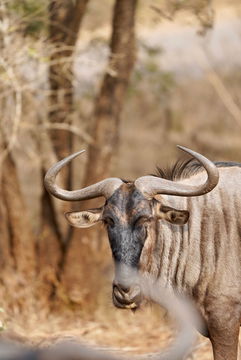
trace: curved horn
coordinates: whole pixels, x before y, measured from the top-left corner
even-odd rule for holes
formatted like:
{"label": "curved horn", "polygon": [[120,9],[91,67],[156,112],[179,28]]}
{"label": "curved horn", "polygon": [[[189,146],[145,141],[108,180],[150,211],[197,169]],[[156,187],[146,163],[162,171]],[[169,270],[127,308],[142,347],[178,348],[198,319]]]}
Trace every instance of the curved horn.
{"label": "curved horn", "polygon": [[95,184],[89,186],[79,190],[69,191],[62,189],[55,184],[56,177],[62,168],[79,155],[81,154],[86,150],[82,150],[71,155],[58,162],[51,167],[47,172],[45,176],[44,183],[45,187],[49,193],[58,198],[62,200],[71,201],[85,200],[103,196],[107,199],[113,194],[115,190],[119,188],[123,182],[118,178],[108,178]]}
{"label": "curved horn", "polygon": [[187,148],[181,146],[177,146],[178,148],[192,156],[201,163],[205,169],[207,173],[208,177],[205,183],[201,185],[188,185],[160,178],[153,176],[144,176],[139,178],[135,180],[135,185],[141,192],[149,197],[152,197],[158,194],[166,194],[173,195],[190,197],[191,196],[199,196],[205,194],[209,192],[218,184],[219,178],[219,173],[217,168],[214,163],[209,160],[202,155]]}

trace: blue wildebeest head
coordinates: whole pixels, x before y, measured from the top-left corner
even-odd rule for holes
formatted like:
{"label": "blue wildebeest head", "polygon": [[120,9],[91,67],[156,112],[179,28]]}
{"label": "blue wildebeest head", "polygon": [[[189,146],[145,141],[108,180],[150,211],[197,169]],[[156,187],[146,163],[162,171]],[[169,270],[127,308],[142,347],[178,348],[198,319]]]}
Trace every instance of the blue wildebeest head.
{"label": "blue wildebeest head", "polygon": [[99,222],[103,222],[106,226],[113,257],[115,264],[115,278],[113,282],[113,299],[114,305],[120,308],[134,308],[138,307],[141,301],[141,293],[138,285],[129,286],[125,286],[126,280],[129,276],[128,268],[137,269],[141,267],[140,260],[143,248],[148,238],[156,238],[158,223],[160,219],[167,222],[181,226],[187,222],[189,217],[189,212],[184,209],[177,209],[169,207],[155,197],[157,194],[166,194],[180,196],[197,196],[202,195],[212,190],[218,184],[218,172],[214,164],[203,156],[191,150],[181,147],[180,148],[191,155],[206,169],[208,176],[206,182],[200,185],[183,184],[176,182],[153,176],[144,176],[137,179],[133,182],[125,182],[118,178],[109,178],[80,190],[70,191],[63,190],[56,185],[55,179],[59,171],[68,163],[81,153],[82,151],[69,156],[56,164],[47,172],[45,179],[45,185],[47,189],[51,194],[60,199],[69,201],[84,200],[104,196],[106,200],[105,204],[100,208],[83,211],[66,212],[66,217],[71,225],[82,228],[91,226]]}

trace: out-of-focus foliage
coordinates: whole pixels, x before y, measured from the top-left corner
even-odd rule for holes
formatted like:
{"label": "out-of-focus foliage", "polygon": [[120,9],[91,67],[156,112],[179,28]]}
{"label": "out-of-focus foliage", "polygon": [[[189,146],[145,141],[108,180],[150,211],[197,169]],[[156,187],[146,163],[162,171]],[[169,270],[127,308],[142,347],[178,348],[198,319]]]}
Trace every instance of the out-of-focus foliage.
{"label": "out-of-focus foliage", "polygon": [[186,10],[192,13],[196,16],[200,23],[201,28],[199,32],[202,35],[206,33],[206,31],[212,28],[214,20],[214,11],[212,7],[212,0],[165,0],[161,6],[152,5],[153,10],[155,10],[161,16],[169,20],[173,20],[177,12]]}
{"label": "out-of-focus foliage", "polygon": [[175,81],[174,77],[172,73],[161,69],[159,63],[163,50],[160,46],[152,46],[142,42],[140,45],[140,49],[142,61],[137,63],[133,76],[132,81],[130,88],[130,92],[135,95],[138,93],[140,97],[141,96],[146,97],[146,87],[151,90],[153,98],[160,104],[160,103],[164,105],[168,100],[168,96],[175,85]]}
{"label": "out-of-focus foliage", "polygon": [[15,15],[20,23],[20,27],[23,31],[25,35],[38,36],[40,32],[46,29],[47,23],[47,14],[48,0],[37,0],[39,1],[31,0],[10,0],[7,4],[8,10],[14,15]]}

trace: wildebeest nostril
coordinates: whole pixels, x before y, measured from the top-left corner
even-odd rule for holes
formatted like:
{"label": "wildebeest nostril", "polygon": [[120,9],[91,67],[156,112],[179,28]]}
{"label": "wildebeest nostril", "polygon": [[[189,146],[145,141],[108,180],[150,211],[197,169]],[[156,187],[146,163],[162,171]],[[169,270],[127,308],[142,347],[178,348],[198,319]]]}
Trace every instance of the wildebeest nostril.
{"label": "wildebeest nostril", "polygon": [[113,293],[116,298],[120,301],[124,301],[125,302],[129,300],[128,297],[128,289],[124,288],[124,289],[117,285],[114,285],[113,288]]}
{"label": "wildebeest nostril", "polygon": [[123,287],[119,284],[113,284],[113,298],[114,304],[118,306],[119,307],[130,308],[130,305],[137,307],[140,304],[141,300],[141,293],[140,288],[137,284],[137,286],[130,287],[132,288]]}
{"label": "wildebeest nostril", "polygon": [[115,284],[117,283],[113,284],[113,289],[116,288],[117,288],[120,293],[128,293],[130,290],[128,287],[120,285],[121,284]]}

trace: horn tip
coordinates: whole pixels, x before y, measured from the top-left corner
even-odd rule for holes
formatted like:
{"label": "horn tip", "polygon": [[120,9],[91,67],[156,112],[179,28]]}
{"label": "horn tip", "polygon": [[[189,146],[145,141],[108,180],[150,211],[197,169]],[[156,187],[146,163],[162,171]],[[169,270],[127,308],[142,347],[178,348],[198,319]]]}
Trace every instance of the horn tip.
{"label": "horn tip", "polygon": [[185,152],[192,156],[196,156],[194,155],[197,154],[196,152],[186,147],[179,145],[177,145],[177,148],[183,151],[184,152]]}
{"label": "horn tip", "polygon": [[85,152],[87,150],[84,149],[82,150],[78,150],[80,151],[76,152],[76,155],[78,155]]}
{"label": "horn tip", "polygon": [[177,148],[184,151],[189,150],[189,149],[185,147],[180,145],[176,145]]}
{"label": "horn tip", "polygon": [[81,151],[76,152],[68,157],[68,158],[72,159],[71,160],[75,158],[86,151],[85,149],[83,150],[79,150]]}

